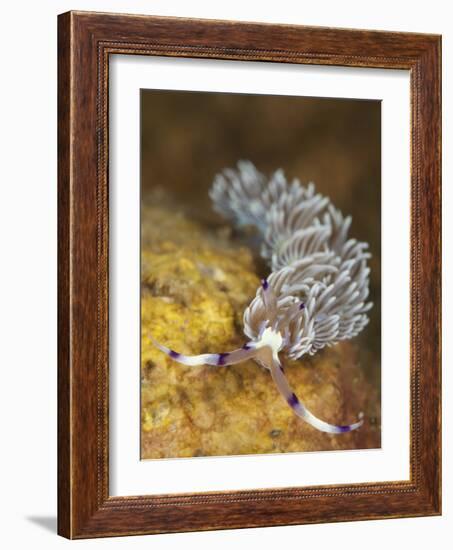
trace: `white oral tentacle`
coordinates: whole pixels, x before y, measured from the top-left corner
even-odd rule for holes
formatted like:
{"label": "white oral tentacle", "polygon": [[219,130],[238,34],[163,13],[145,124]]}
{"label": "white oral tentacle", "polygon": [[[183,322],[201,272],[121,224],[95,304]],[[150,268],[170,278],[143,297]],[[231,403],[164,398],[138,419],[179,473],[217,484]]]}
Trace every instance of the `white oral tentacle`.
{"label": "white oral tentacle", "polygon": [[296,395],[290,386],[284,372],[277,355],[273,353],[273,360],[270,366],[271,375],[279,391],[289,406],[292,408],[296,415],[315,428],[320,431],[334,434],[345,433],[358,429],[363,423],[363,414],[359,413],[359,420],[353,424],[345,425],[336,425],[330,424],[318,418],[309,411]]}
{"label": "white oral tentacle", "polygon": [[158,342],[151,336],[148,336],[154,345],[169,357],[178,362],[187,366],[199,366],[203,365],[222,366],[228,366],[242,362],[255,356],[257,352],[252,342],[247,343],[243,347],[230,352],[202,354],[198,355],[184,355],[165,346]]}
{"label": "white oral tentacle", "polygon": [[230,352],[194,355],[190,356],[179,353],[159,343],[150,336],[153,344],[172,359],[187,366],[199,366],[203,365],[222,366],[227,366],[239,363],[249,359],[254,359],[261,365],[270,370],[273,379],[279,391],[287,403],[300,418],[315,428],[324,432],[337,434],[350,432],[358,428],[363,424],[362,412],[359,416],[359,422],[347,425],[333,425],[321,420],[311,413],[299,399],[290,387],[279,359],[278,354],[284,344],[284,340],[279,332],[268,326],[262,333],[259,341],[246,343],[242,348]]}

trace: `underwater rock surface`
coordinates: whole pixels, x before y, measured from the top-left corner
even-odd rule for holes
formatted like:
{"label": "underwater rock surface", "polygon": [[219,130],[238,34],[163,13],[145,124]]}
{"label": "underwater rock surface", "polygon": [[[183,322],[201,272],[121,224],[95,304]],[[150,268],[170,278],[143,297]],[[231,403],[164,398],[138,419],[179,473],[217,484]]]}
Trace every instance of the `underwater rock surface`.
{"label": "underwater rock surface", "polygon": [[157,341],[183,354],[195,354],[228,351],[241,346],[246,340],[243,330],[242,318],[244,310],[254,296],[260,280],[251,249],[233,239],[230,227],[212,228],[196,222],[160,201],[159,206],[148,205],[142,206],[142,308],[141,392],[142,402],[141,437],[141,459],[201,456],[208,456],[371,448],[380,447],[380,411],[378,393],[366,379],[358,360],[357,345],[354,340],[344,342],[298,361],[283,360],[286,374],[295,392],[315,415],[330,423],[343,424],[355,421],[360,410],[365,413],[365,423],[360,429],[346,434],[334,435],[318,431],[296,417],[280,395],[269,373],[253,361],[226,367],[189,367],[174,362],[154,346],[147,335],[152,334]]}

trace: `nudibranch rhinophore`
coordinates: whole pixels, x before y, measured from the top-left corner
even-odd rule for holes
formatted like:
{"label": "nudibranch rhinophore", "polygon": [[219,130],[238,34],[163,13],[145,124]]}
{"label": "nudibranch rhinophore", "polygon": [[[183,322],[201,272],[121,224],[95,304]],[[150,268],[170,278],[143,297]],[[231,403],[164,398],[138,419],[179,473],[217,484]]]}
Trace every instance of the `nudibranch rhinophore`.
{"label": "nudibranch rhinophore", "polygon": [[313,182],[303,187],[296,178],[289,184],[282,170],[278,170],[268,178],[249,161],[239,161],[236,169],[226,169],[215,177],[210,193],[215,211],[239,226],[255,226],[262,239],[261,256],[269,262],[271,272],[258,289],[255,297],[244,312],[244,333],[250,339],[242,348],[229,352],[186,356],[170,349],[152,339],[155,345],[175,361],[190,366],[200,365],[229,366],[251,358],[269,370],[277,388],[296,415],[320,431],[331,433],[345,433],[359,428],[363,423],[363,413],[355,423],[344,425],[333,425],[319,419],[308,410],[290,387],[278,354],[283,353],[290,359],[299,359],[306,354],[313,355],[319,350],[355,336],[369,323],[367,313],[373,305],[367,301],[369,290],[368,244],[348,237],[351,220],[334,207],[329,198],[316,193]]}

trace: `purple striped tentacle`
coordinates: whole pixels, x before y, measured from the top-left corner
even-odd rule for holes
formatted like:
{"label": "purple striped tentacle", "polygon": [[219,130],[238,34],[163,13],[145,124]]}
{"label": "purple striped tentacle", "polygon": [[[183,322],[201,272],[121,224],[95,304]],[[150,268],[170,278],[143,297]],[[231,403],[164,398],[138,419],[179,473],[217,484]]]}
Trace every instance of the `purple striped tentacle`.
{"label": "purple striped tentacle", "polygon": [[321,420],[311,413],[298,398],[291,388],[283,371],[279,362],[274,360],[271,366],[271,374],[273,379],[276,384],[279,391],[286,401],[288,405],[292,408],[296,415],[315,428],[323,432],[337,434],[350,432],[360,427],[363,423],[363,414],[359,413],[359,420],[353,424],[345,425],[333,425]]}
{"label": "purple striped tentacle", "polygon": [[226,366],[239,363],[255,356],[256,352],[255,347],[250,342],[241,348],[230,352],[194,355],[191,356],[182,354],[171,349],[159,343],[150,336],[151,340],[155,346],[172,359],[182,364],[189,366],[199,366],[203,365],[222,366]]}

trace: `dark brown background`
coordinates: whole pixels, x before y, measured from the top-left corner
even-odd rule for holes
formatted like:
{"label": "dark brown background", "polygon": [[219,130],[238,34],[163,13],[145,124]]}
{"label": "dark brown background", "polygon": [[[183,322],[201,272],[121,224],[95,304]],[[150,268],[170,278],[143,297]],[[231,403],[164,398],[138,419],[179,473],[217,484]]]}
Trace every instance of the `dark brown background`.
{"label": "dark brown background", "polygon": [[233,167],[239,159],[250,159],[261,172],[269,173],[282,167],[288,178],[298,177],[303,185],[313,180],[318,191],[330,197],[335,205],[346,215],[353,215],[350,236],[368,242],[373,256],[371,260],[371,299],[375,304],[370,313],[370,323],[357,339],[362,363],[375,387],[380,388],[381,310],[380,306],[381,250],[381,105],[380,101],[219,93],[142,90],[141,143],[143,200],[147,200],[151,190],[159,186],[172,195],[176,208],[185,210],[194,218],[209,223],[226,223],[213,212],[208,192],[216,173],[226,167]]}

